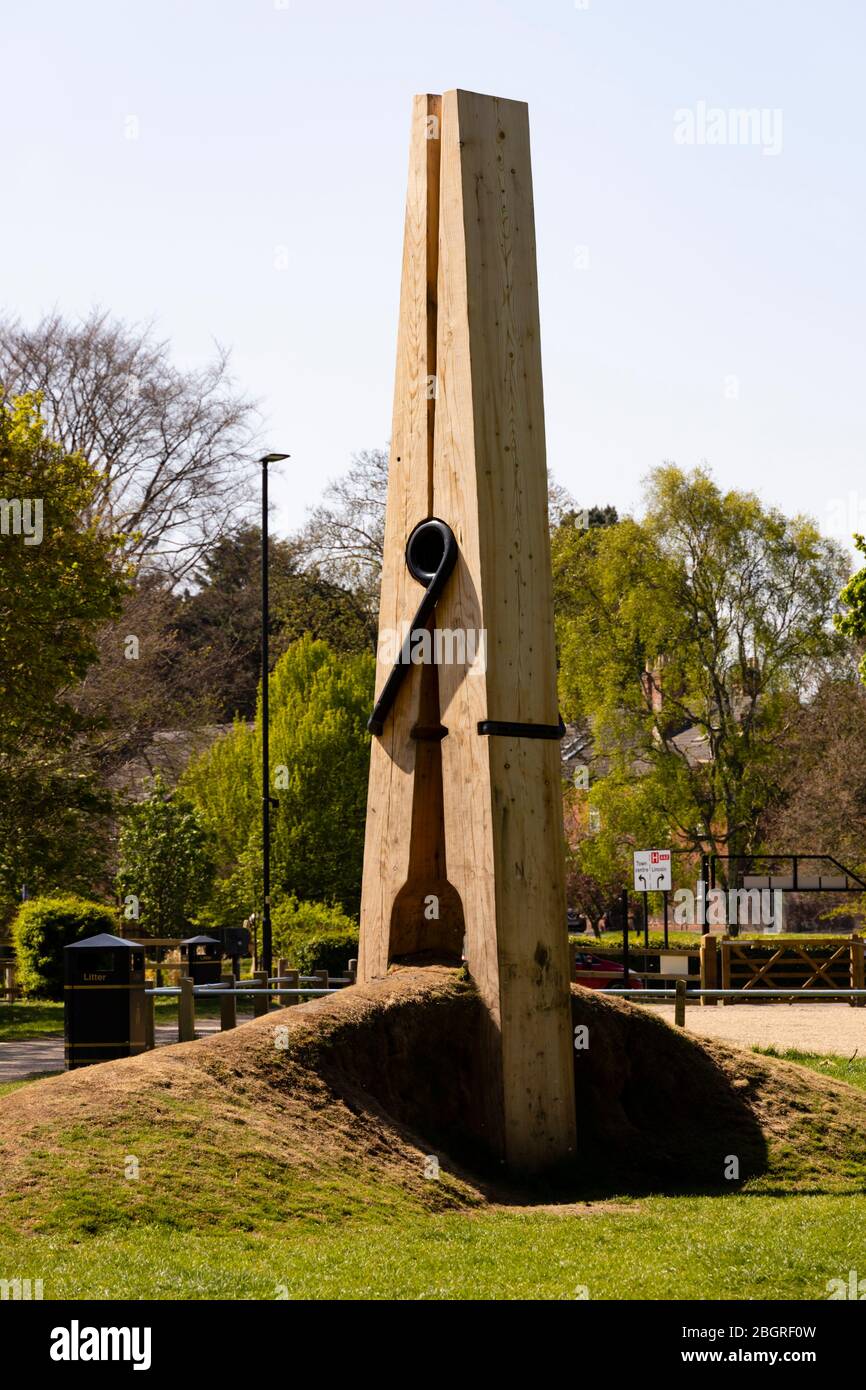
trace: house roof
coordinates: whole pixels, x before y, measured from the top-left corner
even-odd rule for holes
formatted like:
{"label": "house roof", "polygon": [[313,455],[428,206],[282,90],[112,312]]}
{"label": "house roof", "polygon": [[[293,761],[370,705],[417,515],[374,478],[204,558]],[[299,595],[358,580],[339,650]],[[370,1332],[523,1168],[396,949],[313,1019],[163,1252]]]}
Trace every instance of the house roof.
{"label": "house roof", "polygon": [[[563,779],[570,784],[574,784],[576,772],[582,767],[590,768],[596,776],[605,775],[609,769],[609,759],[599,755],[596,751],[590,723],[567,723],[565,734],[561,741],[561,767]],[[690,767],[712,761],[707,736],[698,725],[692,725],[673,736],[670,741],[685,757]],[[652,764],[638,754],[633,760],[632,769],[637,774],[649,772]]]}

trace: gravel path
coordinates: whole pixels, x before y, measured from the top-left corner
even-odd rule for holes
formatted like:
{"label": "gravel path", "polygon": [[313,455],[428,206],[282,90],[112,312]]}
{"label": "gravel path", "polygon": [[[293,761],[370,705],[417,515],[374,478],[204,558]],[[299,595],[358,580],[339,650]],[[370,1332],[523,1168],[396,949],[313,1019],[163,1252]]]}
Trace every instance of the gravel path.
{"label": "gravel path", "polygon": [[[834,1053],[849,1057],[858,1049],[861,1056],[866,1055],[866,1008],[854,1007],[846,1003],[743,1004],[706,1006],[688,1005],[686,1011],[686,1031],[746,1047],[757,1045],[819,1053]],[[674,1005],[660,1004],[640,1005],[651,1008],[673,1025]]]}

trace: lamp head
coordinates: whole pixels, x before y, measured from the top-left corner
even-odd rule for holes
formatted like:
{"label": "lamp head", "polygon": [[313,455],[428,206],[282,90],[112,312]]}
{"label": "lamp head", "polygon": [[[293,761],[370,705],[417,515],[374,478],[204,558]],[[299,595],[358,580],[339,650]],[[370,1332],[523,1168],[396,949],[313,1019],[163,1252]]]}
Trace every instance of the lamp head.
{"label": "lamp head", "polygon": [[262,465],[266,465],[289,459],[290,455],[283,453],[268,453],[259,460]]}

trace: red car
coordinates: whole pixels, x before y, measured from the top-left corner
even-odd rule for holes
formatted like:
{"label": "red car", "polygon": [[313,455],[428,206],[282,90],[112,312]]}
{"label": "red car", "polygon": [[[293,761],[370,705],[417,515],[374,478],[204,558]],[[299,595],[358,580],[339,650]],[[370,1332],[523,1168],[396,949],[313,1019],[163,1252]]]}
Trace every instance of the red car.
{"label": "red car", "polygon": [[645,986],[643,980],[629,969],[627,987],[624,981],[622,964],[599,957],[589,952],[577,951],[575,955],[576,964],[575,981],[588,988],[606,989],[625,988],[642,990]]}

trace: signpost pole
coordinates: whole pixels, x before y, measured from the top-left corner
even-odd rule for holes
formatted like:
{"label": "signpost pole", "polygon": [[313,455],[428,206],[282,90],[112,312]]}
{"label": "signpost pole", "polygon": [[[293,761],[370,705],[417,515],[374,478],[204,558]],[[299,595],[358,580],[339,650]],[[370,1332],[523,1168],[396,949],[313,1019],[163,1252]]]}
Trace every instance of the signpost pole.
{"label": "signpost pole", "polygon": [[666,950],[669,945],[668,910],[668,890],[663,890],[663,918],[664,946]]}
{"label": "signpost pole", "polygon": [[621,898],[621,908],[623,943],[623,988],[628,989],[629,967],[628,904],[628,890],[623,888]]}
{"label": "signpost pole", "polygon": [[[648,891],[644,890],[643,898],[644,902],[644,944],[645,952],[648,952]],[[644,968],[646,969],[646,963]]]}

